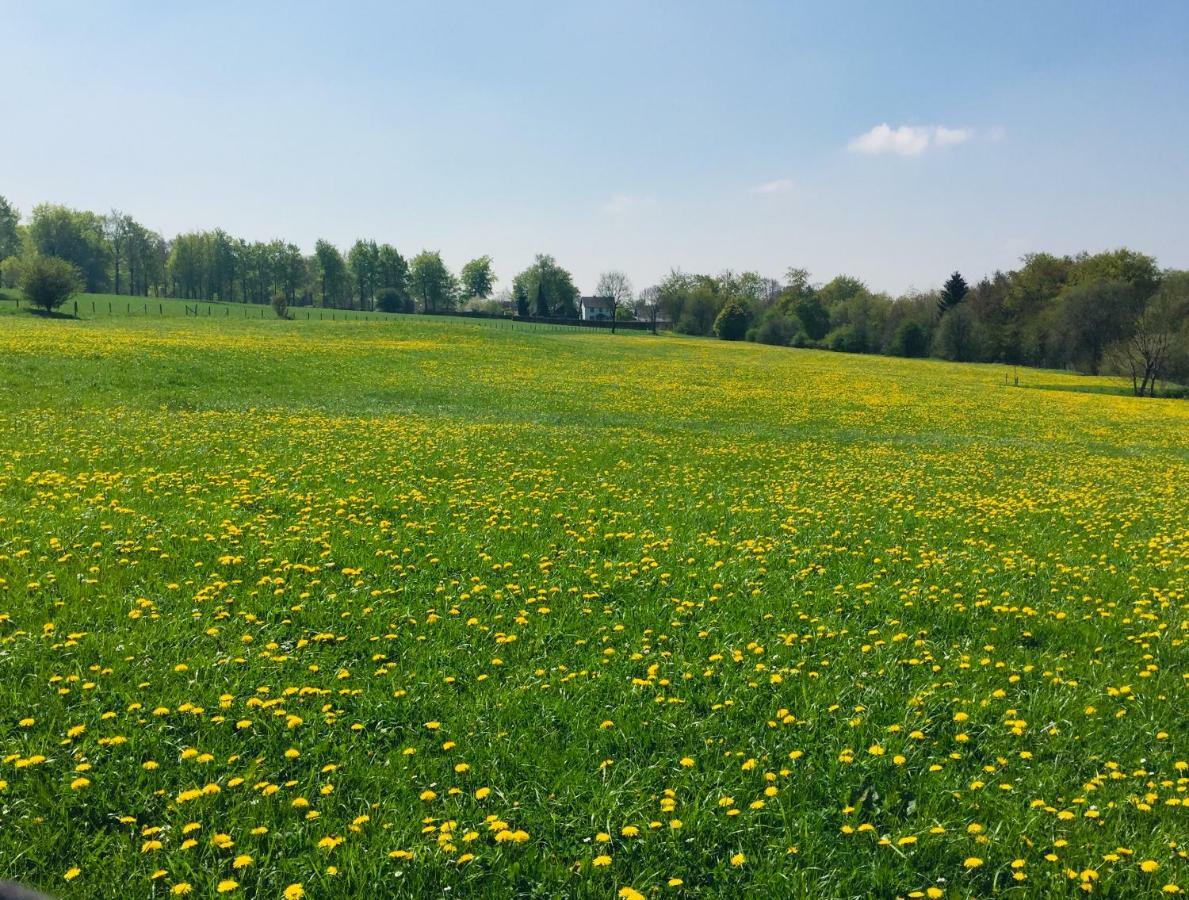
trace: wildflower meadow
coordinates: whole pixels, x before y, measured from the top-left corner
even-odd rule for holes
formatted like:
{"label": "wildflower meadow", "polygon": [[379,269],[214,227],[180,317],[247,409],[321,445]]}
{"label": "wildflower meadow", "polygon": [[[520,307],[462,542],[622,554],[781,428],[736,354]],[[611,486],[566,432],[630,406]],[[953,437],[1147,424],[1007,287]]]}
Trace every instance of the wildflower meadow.
{"label": "wildflower meadow", "polygon": [[64,898],[194,897],[941,897],[1170,896],[1189,891],[1189,617],[1189,409],[1182,400],[1136,399],[1115,379],[631,334],[592,333],[408,316],[381,322],[176,317],[52,320],[12,314],[0,325],[0,876]]}

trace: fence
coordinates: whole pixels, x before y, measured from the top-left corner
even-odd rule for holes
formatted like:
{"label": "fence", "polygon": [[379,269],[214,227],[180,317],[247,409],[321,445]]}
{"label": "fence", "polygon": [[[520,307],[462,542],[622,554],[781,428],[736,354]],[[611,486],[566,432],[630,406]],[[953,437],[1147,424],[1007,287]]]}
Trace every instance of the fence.
{"label": "fence", "polygon": [[513,320],[519,322],[599,329],[614,331],[620,330],[649,331],[655,334],[657,330],[657,323],[644,321],[628,320],[621,320],[617,321],[596,319],[592,320],[587,320],[576,318],[551,318],[532,316],[513,316]]}
{"label": "fence", "polygon": [[587,320],[579,318],[510,315],[489,312],[456,310],[442,311],[435,311],[420,312],[421,315],[490,319],[544,325],[579,327],[609,330],[614,331],[621,330],[650,331],[656,334],[658,323],[633,320]]}
{"label": "fence", "polygon": [[[365,321],[396,322],[403,316],[478,320],[500,327],[531,326],[534,330],[563,331],[573,327],[607,331],[646,331],[654,333],[667,324],[642,321],[618,321],[509,315],[489,312],[456,310],[413,313],[388,313],[308,307],[289,307],[290,319],[310,321]],[[75,317],[89,313],[91,317],[110,316],[174,316],[216,318],[272,318],[275,314],[270,306],[261,304],[190,301],[167,298],[160,301],[142,298],[98,299],[85,296],[80,299],[73,299],[71,307]],[[22,298],[0,292],[0,300],[15,302],[17,310],[22,307]]]}

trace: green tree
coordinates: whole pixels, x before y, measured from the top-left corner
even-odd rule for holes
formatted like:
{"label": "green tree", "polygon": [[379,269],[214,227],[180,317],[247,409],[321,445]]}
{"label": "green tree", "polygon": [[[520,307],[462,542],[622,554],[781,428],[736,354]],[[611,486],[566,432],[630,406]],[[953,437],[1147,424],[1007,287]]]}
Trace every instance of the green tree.
{"label": "green tree", "polygon": [[828,312],[841,303],[867,292],[867,286],[860,280],[848,275],[839,275],[815,291],[815,295]]}
{"label": "green tree", "polygon": [[965,280],[958,271],[954,271],[944,284],[938,297],[937,304],[939,313],[943,314],[947,311],[963,301],[969,291],[969,287]]}
{"label": "green tree", "polygon": [[48,313],[58,308],[83,287],[81,274],[75,265],[63,259],[39,254],[32,254],[21,260],[19,270],[19,286],[28,300]]}
{"label": "green tree", "polygon": [[681,300],[680,313],[674,325],[675,330],[681,333],[707,336],[713,333],[714,324],[724,302],[717,281],[711,277],[701,275],[692,276]]}
{"label": "green tree", "polygon": [[294,304],[305,283],[306,277],[306,269],[305,260],[299,247],[290,243],[283,243],[276,249],[274,260],[275,276],[279,285],[284,292],[290,305]]}
{"label": "green tree", "polygon": [[20,216],[19,211],[4,197],[0,195],[0,260],[19,255],[21,248],[21,242],[18,227]]}
{"label": "green tree", "polygon": [[832,306],[830,310],[831,333],[825,339],[830,349],[860,353],[878,352],[882,346],[885,327],[891,308],[891,300],[882,294],[873,294],[864,288]]}
{"label": "green tree", "polygon": [[517,275],[512,283],[515,296],[518,284],[526,298],[532,298],[534,315],[546,317],[572,318],[577,316],[577,304],[579,293],[569,272],[557,264],[552,256],[539,254],[532,265]]}
{"label": "green tree", "polygon": [[409,313],[413,312],[412,302],[408,296],[391,287],[383,287],[376,293],[376,308],[383,312],[390,313]]}
{"label": "green tree", "polygon": [[1125,338],[1144,304],[1133,285],[1124,281],[1096,280],[1068,285],[1058,296],[1047,319],[1049,323],[1047,343],[1050,358],[1062,365],[1070,365],[1090,374],[1098,374],[1106,347]]}
{"label": "green tree", "polygon": [[811,293],[798,298],[792,306],[792,312],[800,322],[803,330],[808,338],[815,341],[823,339],[830,329],[830,318],[829,313],[819,297]]}
{"label": "green tree", "polygon": [[386,243],[379,246],[377,260],[377,290],[388,289],[395,290],[399,297],[403,308],[408,306],[411,301],[409,294],[409,268],[408,264],[401,254],[392,246]]}
{"label": "green tree", "polygon": [[613,270],[601,274],[598,280],[595,292],[597,296],[610,298],[612,305],[612,319],[618,319],[621,310],[627,310],[633,302],[633,286],[628,276],[623,271]]}
{"label": "green tree", "polygon": [[766,311],[755,327],[748,332],[748,339],[761,343],[780,346],[787,346],[793,343],[799,332],[804,337],[800,322],[794,317],[787,315],[779,306],[774,306]]}
{"label": "green tree", "polygon": [[1047,253],[1027,254],[1023,259],[1024,265],[1008,277],[1010,282],[1003,303],[1004,324],[998,336],[1002,358],[1007,362],[1042,364],[1048,359],[1045,343],[1047,330],[1043,321],[1054,300],[1069,281],[1074,263],[1069,256],[1058,257]]}
{"label": "green tree", "polygon": [[713,327],[714,334],[721,340],[736,341],[741,340],[745,337],[750,319],[748,308],[740,298],[731,298],[725,303],[715,319]]}
{"label": "green tree", "polygon": [[923,326],[918,322],[910,319],[901,322],[894,333],[889,346],[888,352],[892,355],[902,357],[916,358],[926,356],[928,351],[928,337]]}
{"label": "green tree", "polygon": [[1154,258],[1125,248],[1090,255],[1084,254],[1075,257],[1069,273],[1069,282],[1074,283],[1085,283],[1099,281],[1126,282],[1140,300],[1146,300],[1156,291],[1161,282],[1161,273]]}
{"label": "green tree", "polygon": [[279,291],[272,295],[271,305],[273,310],[277,317],[283,320],[287,320],[293,318],[289,312],[287,298],[283,292]]}
{"label": "green tree", "polygon": [[549,301],[543,285],[539,280],[536,285],[536,291],[533,309],[533,314],[538,317],[546,318],[550,317],[551,311]]}
{"label": "green tree", "polygon": [[810,280],[810,272],[806,268],[790,267],[786,270],[784,292],[794,297],[804,296],[814,292]]}
{"label": "green tree", "polygon": [[424,250],[411,260],[410,268],[410,287],[413,298],[420,304],[422,311],[427,313],[447,311],[453,308],[456,295],[456,287],[454,279],[443,261],[439,252]]}
{"label": "green tree", "polygon": [[134,224],[132,217],[117,210],[113,209],[103,221],[104,234],[109,248],[113,269],[114,291],[117,295],[122,294],[122,264],[126,262],[129,248],[132,238]]}
{"label": "green tree", "polygon": [[161,235],[141,225],[129,217],[127,225],[127,241],[126,256],[128,276],[128,292],[134,295],[147,296],[153,290],[158,295],[165,294],[164,283],[166,279],[166,264],[168,257],[168,245]]}
{"label": "green tree", "polygon": [[678,323],[682,320],[689,297],[697,281],[695,276],[673,269],[653,290],[646,289],[652,302],[655,319],[666,318],[676,328]]}
{"label": "green tree", "polygon": [[474,299],[485,300],[492,294],[496,280],[492,266],[491,256],[485,255],[467,262],[460,271],[460,283],[461,295],[464,300],[470,300]]}
{"label": "green tree", "polygon": [[324,240],[318,240],[315,245],[314,259],[321,290],[321,302],[323,307],[342,307],[348,295],[349,283],[349,275],[347,265],[340,251],[332,244]]}
{"label": "green tree", "polygon": [[1172,272],[1165,275],[1157,292],[1140,310],[1128,328],[1128,335],[1114,344],[1107,352],[1107,359],[1116,371],[1130,376],[1135,396],[1155,396],[1157,383],[1164,378],[1181,379],[1183,384],[1189,382],[1189,272]]}
{"label": "green tree", "polygon": [[971,309],[966,304],[961,304],[945,312],[941,319],[934,336],[934,354],[942,358],[960,362],[974,361],[979,358],[982,348],[981,328]]}
{"label": "green tree", "polygon": [[39,254],[63,259],[78,267],[84,282],[85,290],[95,292],[103,290],[107,285],[107,271],[110,254],[104,235],[103,220],[94,213],[74,210],[60,205],[42,204],[34,208],[29,225],[29,236],[34,249]]}
{"label": "green tree", "polygon": [[210,235],[209,278],[211,287],[210,298],[219,301],[234,301],[235,282],[239,258],[237,241],[219,227]]}
{"label": "green tree", "polygon": [[513,295],[517,316],[526,317],[530,315],[530,307],[525,285],[518,281],[513,284]]}
{"label": "green tree", "polygon": [[379,248],[374,240],[356,240],[348,253],[347,260],[357,288],[360,309],[368,309],[373,307],[379,272],[380,258]]}

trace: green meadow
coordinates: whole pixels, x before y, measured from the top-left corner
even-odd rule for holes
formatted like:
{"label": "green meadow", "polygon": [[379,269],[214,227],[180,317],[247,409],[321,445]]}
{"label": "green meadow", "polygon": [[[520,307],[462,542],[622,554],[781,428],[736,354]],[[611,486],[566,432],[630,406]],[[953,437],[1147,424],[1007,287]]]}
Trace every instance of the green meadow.
{"label": "green meadow", "polygon": [[159,314],[110,314],[82,296],[78,318],[44,319],[0,302],[0,870],[0,875],[63,897],[678,897],[1159,897],[1189,890],[1189,729],[1186,573],[1189,556],[1189,409],[1182,400],[1132,398],[1121,380],[1011,367],[895,359],[646,334],[614,334],[420,316],[278,320],[262,307],[208,304],[188,318],[174,301],[141,300]]}

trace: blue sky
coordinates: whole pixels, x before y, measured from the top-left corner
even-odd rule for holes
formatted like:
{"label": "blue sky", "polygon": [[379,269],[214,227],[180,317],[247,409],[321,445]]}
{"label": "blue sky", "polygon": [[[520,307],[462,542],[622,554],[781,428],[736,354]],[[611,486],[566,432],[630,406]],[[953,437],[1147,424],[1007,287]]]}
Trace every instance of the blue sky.
{"label": "blue sky", "polygon": [[0,191],[25,211],[45,200],[101,211],[117,206],[165,233],[220,226],[249,240],[285,237],[309,250],[320,236],[346,247],[360,235],[392,242],[406,254],[439,248],[452,268],[481,253],[491,253],[503,285],[538,252],[553,253],[589,292],[600,271],[618,267],[644,288],[674,267],[701,272],[752,269],[777,277],[789,266],[806,267],[817,281],[847,271],[888,292],[935,287],[956,267],[972,280],[1033,250],[1068,252],[1126,245],[1154,254],[1164,265],[1189,268],[1189,3],[888,3],[684,2],[347,4],[0,2],[0,47],[4,70],[0,109]]}

